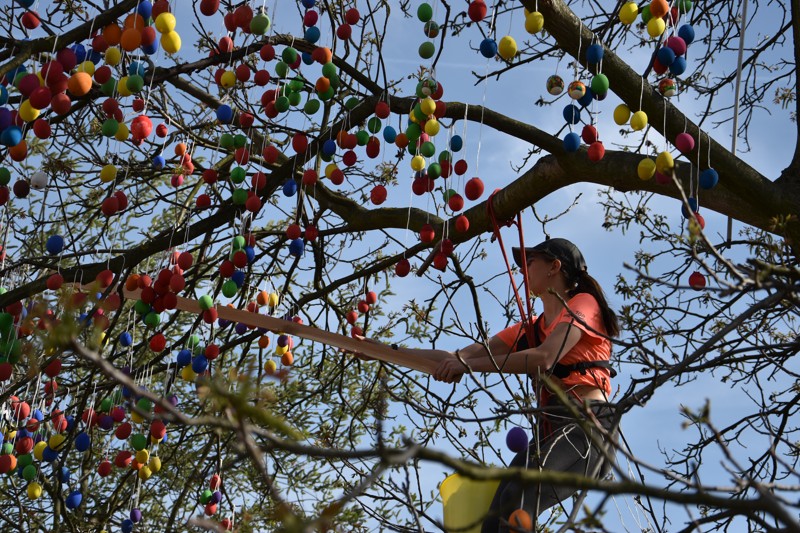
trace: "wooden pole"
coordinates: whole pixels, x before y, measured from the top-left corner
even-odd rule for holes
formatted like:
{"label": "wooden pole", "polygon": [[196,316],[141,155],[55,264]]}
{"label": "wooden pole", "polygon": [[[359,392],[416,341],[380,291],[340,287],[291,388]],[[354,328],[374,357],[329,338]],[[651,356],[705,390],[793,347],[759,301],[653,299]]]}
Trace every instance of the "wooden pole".
{"label": "wooden pole", "polygon": [[[429,374],[433,373],[437,365],[435,361],[415,356],[400,350],[396,350],[387,345],[360,340],[294,322],[217,304],[216,309],[219,318],[269,330],[278,333],[284,333],[336,347],[351,352],[360,353],[372,358]],[[194,314],[198,314],[202,312],[198,301],[178,296],[177,301],[177,309]],[[123,287],[123,296],[129,300],[140,300],[140,290],[129,291]]]}

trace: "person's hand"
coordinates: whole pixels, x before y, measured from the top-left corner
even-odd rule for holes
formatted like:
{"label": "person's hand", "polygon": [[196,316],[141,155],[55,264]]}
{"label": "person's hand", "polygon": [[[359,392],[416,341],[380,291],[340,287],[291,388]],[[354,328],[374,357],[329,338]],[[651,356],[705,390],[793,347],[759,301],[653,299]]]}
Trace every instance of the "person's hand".
{"label": "person's hand", "polygon": [[435,370],[433,374],[434,379],[448,383],[452,383],[459,382],[464,373],[466,373],[469,369],[466,363],[461,361],[453,352],[452,356],[441,361]]}

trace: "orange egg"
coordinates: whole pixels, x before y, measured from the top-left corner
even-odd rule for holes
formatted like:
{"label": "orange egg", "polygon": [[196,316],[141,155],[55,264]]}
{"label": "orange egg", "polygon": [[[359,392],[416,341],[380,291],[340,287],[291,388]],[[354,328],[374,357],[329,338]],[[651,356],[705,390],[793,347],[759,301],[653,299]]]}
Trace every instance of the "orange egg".
{"label": "orange egg", "polygon": [[138,14],[134,13],[135,14],[129,14],[125,19],[124,24],[124,28],[132,28],[136,29],[140,31],[146,26],[145,22],[142,16]]}
{"label": "orange egg", "polygon": [[319,93],[323,93],[327,91],[330,87],[330,80],[323,76],[317,79],[315,84],[315,88]]}
{"label": "orange egg", "polygon": [[19,162],[23,161],[27,156],[28,149],[26,141],[23,139],[20,143],[15,146],[8,149],[8,152],[13,161]]}
{"label": "orange egg", "polygon": [[509,526],[513,529],[525,531],[529,531],[533,530],[533,524],[529,513],[523,509],[516,509],[509,517]]}
{"label": "orange egg", "polygon": [[67,87],[70,93],[76,96],[84,96],[92,89],[92,77],[87,72],[79,71],[69,77]]}
{"label": "orange egg", "polygon": [[667,14],[669,10],[669,6],[666,0],[652,0],[650,7],[650,12],[653,18],[662,18]]}
{"label": "orange egg", "polygon": [[103,30],[102,35],[104,39],[109,46],[115,46],[119,45],[122,33],[121,28],[115,23],[111,23],[106,26]]}
{"label": "orange egg", "polygon": [[282,355],[281,358],[281,363],[285,366],[291,366],[293,363],[293,357],[292,353],[287,351],[287,352]]}
{"label": "orange egg", "polygon": [[175,155],[179,156],[183,156],[187,151],[187,146],[186,144],[181,142],[176,145],[174,149]]}
{"label": "orange egg", "polygon": [[141,45],[142,39],[142,35],[140,29],[130,28],[126,28],[122,33],[120,41],[120,46],[126,51],[130,52],[135,50]]}

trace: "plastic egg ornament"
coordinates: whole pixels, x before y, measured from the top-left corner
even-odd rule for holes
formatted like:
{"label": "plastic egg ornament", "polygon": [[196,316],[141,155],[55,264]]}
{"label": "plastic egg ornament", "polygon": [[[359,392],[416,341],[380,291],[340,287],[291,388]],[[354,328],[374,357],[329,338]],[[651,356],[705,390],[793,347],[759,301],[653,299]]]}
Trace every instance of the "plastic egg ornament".
{"label": "plastic egg ornament", "polygon": [[509,450],[515,453],[519,453],[527,449],[529,441],[527,433],[521,427],[514,427],[506,434],[506,443]]}
{"label": "plastic egg ornament", "polygon": [[551,75],[547,80],[546,85],[546,89],[549,94],[554,96],[558,96],[563,92],[564,88],[564,81],[560,76],[556,75]]}
{"label": "plastic egg ornament", "polygon": [[689,134],[684,132],[677,135],[675,141],[675,145],[682,154],[686,154],[690,152],[694,149],[695,145],[695,139]]}
{"label": "plastic egg ornament", "polygon": [[581,119],[580,114],[580,110],[576,105],[569,104],[564,108],[562,113],[563,117],[567,123],[573,125],[579,123]]}
{"label": "plastic egg ornament", "polygon": [[645,158],[640,161],[637,167],[637,174],[639,178],[644,181],[651,179],[654,175],[656,170],[656,165],[655,161],[650,158]]}
{"label": "plastic egg ornament", "polygon": [[647,23],[647,32],[650,37],[655,38],[661,36],[664,32],[666,28],[666,22],[661,18],[651,18]]}
{"label": "plastic egg ornament", "polygon": [[490,38],[485,38],[480,44],[480,53],[486,58],[494,58],[498,51],[498,46],[495,40]]}
{"label": "plastic egg ornament", "polygon": [[679,28],[678,32],[678,36],[684,41],[687,46],[693,42],[695,38],[695,32],[692,26],[688,24],[684,24]]}
{"label": "plastic egg ornament", "polygon": [[635,131],[641,131],[647,126],[648,122],[648,118],[645,112],[640,110],[641,111],[637,111],[631,116],[630,123],[631,128]]}
{"label": "plastic egg ornament", "polygon": [[43,190],[47,186],[48,182],[48,177],[46,173],[42,171],[38,171],[33,173],[31,177],[30,184],[31,188],[38,190]]}
{"label": "plastic egg ornament", "polygon": [[578,100],[584,96],[586,92],[586,87],[584,83],[578,80],[577,80],[570,83],[568,87],[568,93],[570,97],[575,100]]}
{"label": "plastic egg ornament", "polygon": [[685,72],[687,67],[687,63],[685,57],[680,56],[675,58],[675,59],[669,67],[670,73],[676,76],[680,76]]}
{"label": "plastic egg ornament", "polygon": [[614,109],[613,116],[614,121],[616,124],[621,126],[627,124],[629,121],[631,116],[631,112],[627,105],[623,103],[619,105]]}
{"label": "plastic egg ornament", "polygon": [[592,78],[591,83],[591,89],[594,94],[601,95],[607,93],[609,89],[609,82],[608,77],[601,73],[598,73]]}
{"label": "plastic egg ornament", "polygon": [[703,289],[706,285],[706,279],[704,275],[699,272],[695,271],[689,277],[688,283],[691,288],[698,291]]}
{"label": "plastic egg ornament", "polygon": [[668,151],[664,151],[659,153],[656,159],[656,170],[663,174],[669,174],[674,168],[674,158]]}
{"label": "plastic egg ornament", "polygon": [[638,15],[639,11],[638,5],[634,2],[626,2],[620,9],[619,14],[619,18],[622,23],[626,25],[632,24],[636,19]]}
{"label": "plastic egg ornament", "polygon": [[660,48],[657,52],[657,58],[660,63],[664,66],[669,67],[675,59],[676,54],[669,46],[665,46]]}
{"label": "plastic egg ornament", "polygon": [[710,189],[714,188],[717,184],[719,180],[719,176],[717,171],[712,168],[708,168],[701,172],[699,178],[699,186],[703,189]]}
{"label": "plastic egg ornament", "polygon": [[589,64],[597,64],[601,62],[603,58],[604,52],[603,45],[596,43],[591,45],[587,49],[586,54],[586,58]]}
{"label": "plastic egg ornament", "polygon": [[675,80],[670,78],[663,78],[659,83],[658,87],[661,94],[665,97],[671,97],[676,95],[678,91],[677,88],[677,84]]}
{"label": "plastic egg ornament", "polygon": [[580,148],[581,142],[581,138],[576,132],[570,132],[564,137],[563,141],[564,151],[571,153],[576,152]]}
{"label": "plastic egg ornament", "polygon": [[526,15],[525,23],[525,27],[526,31],[530,34],[535,34],[541,32],[543,28],[544,24],[544,18],[542,14],[538,11],[534,11]]}
{"label": "plastic egg ornament", "polygon": [[468,16],[472,22],[479,22],[485,18],[488,10],[487,6],[484,0],[475,0],[470,3],[468,9]]}
{"label": "plastic egg ornament", "polygon": [[515,57],[517,53],[517,44],[513,37],[507,35],[502,38],[501,39],[498,46],[498,53],[504,60],[509,61]]}
{"label": "plastic egg ornament", "polygon": [[63,250],[64,244],[64,238],[59,235],[51,235],[46,242],[46,248],[47,252],[51,255],[57,255]]}

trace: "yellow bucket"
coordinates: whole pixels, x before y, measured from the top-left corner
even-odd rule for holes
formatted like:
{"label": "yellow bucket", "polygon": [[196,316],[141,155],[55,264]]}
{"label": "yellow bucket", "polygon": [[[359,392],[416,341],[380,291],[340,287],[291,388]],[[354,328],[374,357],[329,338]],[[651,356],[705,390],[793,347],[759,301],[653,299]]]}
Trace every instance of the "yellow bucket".
{"label": "yellow bucket", "polygon": [[443,503],[443,516],[444,528],[446,532],[473,533],[480,533],[482,522],[488,511],[500,480],[481,481],[464,478],[457,474],[452,474],[445,479],[440,486],[440,492]]}

